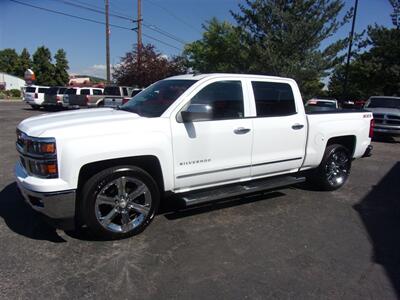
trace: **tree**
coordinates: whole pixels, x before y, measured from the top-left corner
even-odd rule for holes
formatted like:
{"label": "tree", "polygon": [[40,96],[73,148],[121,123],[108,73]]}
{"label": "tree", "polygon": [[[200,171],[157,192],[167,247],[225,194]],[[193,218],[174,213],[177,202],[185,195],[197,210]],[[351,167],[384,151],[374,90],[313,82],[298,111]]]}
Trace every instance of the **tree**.
{"label": "tree", "polygon": [[26,48],[24,48],[21,53],[19,57],[19,63],[17,73],[16,75],[23,78],[26,70],[30,68],[31,68],[32,63],[31,59],[30,54]]}
{"label": "tree", "polygon": [[0,51],[0,71],[6,73],[13,75],[17,75],[19,66],[19,57],[15,49],[7,48],[5,49]]}
{"label": "tree", "polygon": [[188,58],[190,67],[203,73],[222,72],[231,72],[236,73],[245,72],[248,68],[248,60],[246,48],[247,48],[242,41],[242,33],[240,29],[227,22],[219,22],[216,18],[212,18],[206,25],[203,25],[204,31],[202,39],[186,45],[184,53]]}
{"label": "tree", "polygon": [[172,59],[167,58],[156,51],[153,45],[148,44],[141,49],[140,62],[138,59],[137,51],[135,45],[131,52],[126,53],[124,57],[122,57],[119,66],[114,67],[113,74],[114,79],[116,79],[117,83],[121,85],[125,85],[145,87],[161,79],[178,74],[182,74],[186,72],[185,61],[183,57],[176,57]]}
{"label": "tree", "polygon": [[54,66],[52,63],[52,58],[51,53],[49,49],[43,46],[40,46],[33,55],[33,70],[36,76],[36,83],[40,85],[55,85],[56,83],[54,76]]}
{"label": "tree", "polygon": [[[396,29],[390,29],[378,26],[368,27],[368,38],[362,43],[362,47],[368,47],[368,50],[356,56],[349,66],[349,81],[348,85],[349,99],[366,99],[373,95],[400,95],[400,30]],[[340,98],[343,91],[342,88],[344,73],[344,65],[336,67],[330,79],[329,88],[329,93],[333,96]]]}
{"label": "tree", "polygon": [[68,60],[66,58],[66,53],[63,49],[59,49],[56,53],[54,57],[55,61],[56,61],[54,69],[54,79],[57,85],[66,85],[69,79],[69,76],[67,71],[69,68],[68,64]]}
{"label": "tree", "polygon": [[[344,49],[347,44],[347,39],[341,39],[329,44],[321,50],[321,44],[337,32],[339,28],[347,22],[351,16],[351,12],[347,12],[339,22],[339,15],[345,4],[342,0],[246,0],[244,5],[240,4],[238,13],[231,12],[237,24],[236,26],[223,23],[217,23],[212,20],[207,27],[202,39],[186,46],[186,52],[192,65],[198,67],[200,72],[207,71],[216,64],[217,71],[242,72],[292,77],[296,79],[305,96],[309,97],[320,93],[323,86],[320,82],[322,78],[328,75],[328,71],[343,60],[343,56],[339,55],[340,51]],[[208,60],[212,63],[207,65]]]}

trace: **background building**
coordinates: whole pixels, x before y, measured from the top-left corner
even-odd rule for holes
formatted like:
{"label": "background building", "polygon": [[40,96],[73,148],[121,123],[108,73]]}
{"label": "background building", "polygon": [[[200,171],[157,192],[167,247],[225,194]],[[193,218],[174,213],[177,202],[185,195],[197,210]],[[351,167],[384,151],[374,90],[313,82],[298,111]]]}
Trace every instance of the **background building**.
{"label": "background building", "polygon": [[21,88],[25,86],[25,80],[24,80],[20,78],[6,73],[0,72],[0,90],[7,90],[16,89],[21,90]]}

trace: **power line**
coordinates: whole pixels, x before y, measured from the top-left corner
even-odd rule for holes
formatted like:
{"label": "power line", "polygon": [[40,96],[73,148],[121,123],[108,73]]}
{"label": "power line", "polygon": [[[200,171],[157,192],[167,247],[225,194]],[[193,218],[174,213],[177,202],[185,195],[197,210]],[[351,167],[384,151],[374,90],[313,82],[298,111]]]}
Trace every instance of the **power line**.
{"label": "power line", "polygon": [[[64,0],[56,0],[58,1],[68,5],[88,10],[94,12],[102,14],[105,14],[105,11],[84,5],[79,4]],[[120,15],[109,13],[109,16],[111,16],[122,19],[127,20],[133,22],[137,22],[137,21],[131,18]]]}
{"label": "power line", "polygon": [[[166,31],[161,29],[158,27],[154,25],[146,24],[145,25],[143,21],[143,26],[144,26],[149,29],[159,33],[171,39],[184,45],[188,43],[184,41],[178,37]],[[58,1],[68,5],[76,7],[98,13],[103,14],[105,14],[104,10],[98,9],[91,7],[88,5],[82,5],[78,4],[65,0],[56,0]],[[126,20],[136,23],[137,21],[130,17],[127,17],[120,15],[109,13],[109,15],[115,17]]]}
{"label": "power line", "polygon": [[170,10],[151,0],[147,0],[147,2],[154,6],[155,6],[165,11],[169,14],[174,18],[192,29],[196,31],[196,32],[201,34],[202,33],[199,29],[187,22],[185,20],[178,16]]}
{"label": "power line", "polygon": [[[94,23],[105,25],[105,22],[103,22],[87,18],[77,16],[62,12],[46,8],[30,4],[16,0],[9,0],[9,1],[23,5],[53,13],[71,17],[72,18],[83,20]],[[110,24],[110,26],[117,28],[128,30],[134,30],[134,29],[126,27],[113,24]]]}
{"label": "power line", "polygon": [[143,22],[143,25],[147,28],[154,31],[159,33],[182,44],[184,45],[188,43],[178,37],[173,35],[168,32],[161,29],[155,25],[149,24]]}
{"label": "power line", "polygon": [[[105,25],[105,22],[95,20],[88,18],[73,15],[55,10],[42,7],[23,2],[16,0],[9,0],[9,1],[22,5],[30,7],[49,12],[57,14],[62,15],[81,20],[98,24]],[[178,50],[181,51],[181,49],[175,46],[146,34],[142,34],[148,38],[158,42],[167,46]],[[112,27],[131,31],[133,30],[136,31],[136,28],[130,28],[118,25],[113,24],[109,24],[111,28]]]}

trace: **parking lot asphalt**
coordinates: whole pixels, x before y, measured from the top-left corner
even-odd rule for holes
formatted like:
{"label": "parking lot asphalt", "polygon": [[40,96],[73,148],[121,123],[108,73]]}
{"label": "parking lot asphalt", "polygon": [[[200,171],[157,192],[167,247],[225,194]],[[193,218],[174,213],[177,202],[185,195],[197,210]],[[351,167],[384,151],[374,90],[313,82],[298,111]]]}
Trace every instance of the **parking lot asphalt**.
{"label": "parking lot asphalt", "polygon": [[334,192],[319,192],[300,187],[285,188],[278,191],[262,193],[181,211],[170,206],[156,217],[152,224],[140,235],[129,239],[116,241],[94,241],[84,233],[65,232],[53,229],[26,205],[17,190],[13,177],[13,167],[17,157],[15,146],[15,127],[22,119],[45,112],[34,111],[20,102],[0,103],[0,299],[55,299],[109,298],[122,299],[243,299],[290,298],[325,299],[396,299],[400,297],[400,143],[395,140],[374,142],[373,157],[355,160],[349,182],[341,189]]}

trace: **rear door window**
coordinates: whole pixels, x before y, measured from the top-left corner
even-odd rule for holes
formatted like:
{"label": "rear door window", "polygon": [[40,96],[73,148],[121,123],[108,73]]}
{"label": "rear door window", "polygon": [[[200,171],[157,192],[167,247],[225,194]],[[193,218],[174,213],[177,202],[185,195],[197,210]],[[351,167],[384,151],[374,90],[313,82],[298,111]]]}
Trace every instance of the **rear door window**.
{"label": "rear door window", "polygon": [[252,81],[252,85],[255,101],[257,113],[257,117],[265,117],[284,116],[291,115],[296,113],[296,109],[294,97],[292,90],[290,85],[286,83],[264,82],[260,81]]}
{"label": "rear door window", "polygon": [[36,87],[27,87],[25,92],[30,93],[35,93],[36,91]]}
{"label": "rear door window", "polygon": [[72,95],[76,95],[77,90],[74,88],[68,88],[65,92],[65,94]]}
{"label": "rear door window", "polygon": [[123,95],[124,96],[128,96],[128,92],[126,87],[124,87],[123,89],[122,87]]}
{"label": "rear door window", "polygon": [[102,91],[103,90],[97,89],[93,89],[93,95],[102,95],[103,94]]}
{"label": "rear door window", "polygon": [[79,94],[84,95],[90,95],[90,89],[81,89],[81,93]]}

